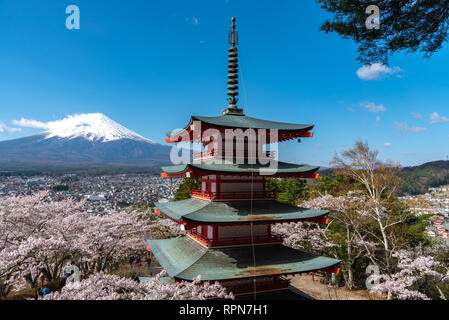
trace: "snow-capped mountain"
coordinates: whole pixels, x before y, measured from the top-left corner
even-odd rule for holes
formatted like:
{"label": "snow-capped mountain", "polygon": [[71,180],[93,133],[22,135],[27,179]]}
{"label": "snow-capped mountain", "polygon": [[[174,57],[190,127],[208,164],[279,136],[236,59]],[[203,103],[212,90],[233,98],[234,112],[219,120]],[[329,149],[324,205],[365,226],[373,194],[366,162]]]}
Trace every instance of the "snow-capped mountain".
{"label": "snow-capped mountain", "polygon": [[154,142],[143,137],[117,123],[101,113],[91,113],[89,114],[82,114],[69,116],[62,120],[46,123],[48,129],[45,133],[47,139],[55,137],[71,139],[80,138],[84,138],[91,141],[109,142],[124,139],[129,139],[137,141],[142,141],[152,143]]}
{"label": "snow-capped mountain", "polygon": [[[152,167],[169,163],[170,147],[156,143],[124,127],[101,113],[73,115],[62,120],[30,124],[46,130],[41,133],[23,138],[0,142],[0,169],[8,169],[32,167],[42,169],[56,167],[73,168],[102,168],[111,166],[116,167]],[[24,125],[34,120],[23,119],[15,123]]]}

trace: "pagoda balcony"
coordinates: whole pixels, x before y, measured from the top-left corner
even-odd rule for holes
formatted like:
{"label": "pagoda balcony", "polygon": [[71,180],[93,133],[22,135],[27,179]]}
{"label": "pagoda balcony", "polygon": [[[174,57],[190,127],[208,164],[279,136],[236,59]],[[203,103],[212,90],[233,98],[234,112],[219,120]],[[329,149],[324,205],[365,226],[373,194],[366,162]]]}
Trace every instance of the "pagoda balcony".
{"label": "pagoda balcony", "polygon": [[[211,150],[213,151],[201,152],[194,152],[193,155],[193,161],[196,162],[208,160],[212,159],[215,157],[226,159],[225,155],[215,151],[216,150]],[[250,156],[246,155],[242,157],[237,157],[235,154],[235,150],[232,159],[257,159],[258,157],[258,153],[254,156]],[[270,159],[275,159],[276,155],[276,151],[265,151],[265,156]]]}
{"label": "pagoda balcony", "polygon": [[211,240],[199,234],[195,231],[194,230],[190,230],[187,232],[187,236],[198,242],[204,246],[209,247],[211,246],[212,242]]}
{"label": "pagoda balcony", "polygon": [[191,197],[193,198],[210,201],[224,201],[247,200],[251,200],[249,199],[258,200],[271,200],[276,199],[277,196],[275,192],[265,191],[259,191],[249,192],[245,191],[241,192],[235,191],[237,192],[213,192],[198,190],[191,190]]}
{"label": "pagoda balcony", "polygon": [[253,238],[249,237],[233,237],[214,239],[210,239],[198,233],[194,230],[189,230],[187,233],[188,236],[194,240],[207,247],[223,247],[242,246],[264,244],[277,244],[283,242],[283,237],[280,235],[272,233],[271,235],[267,236],[254,236]]}

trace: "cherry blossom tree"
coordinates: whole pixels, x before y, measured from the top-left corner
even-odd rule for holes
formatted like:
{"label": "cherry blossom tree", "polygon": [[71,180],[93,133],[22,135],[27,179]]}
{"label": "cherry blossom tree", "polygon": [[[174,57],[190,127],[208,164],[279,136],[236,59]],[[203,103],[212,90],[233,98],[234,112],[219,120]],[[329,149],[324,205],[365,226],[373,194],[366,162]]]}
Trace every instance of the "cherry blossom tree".
{"label": "cherry blossom tree", "polygon": [[278,224],[272,227],[272,231],[280,235],[284,236],[284,244],[289,247],[302,250],[311,251],[320,254],[325,250],[336,245],[329,239],[329,232],[328,228],[321,228],[317,223],[301,222],[297,223],[290,223]]}
{"label": "cherry blossom tree", "polygon": [[434,253],[426,251],[421,248],[413,248],[415,249],[400,250],[392,254],[398,260],[397,267],[397,272],[390,274],[382,274],[374,277],[373,279],[379,282],[370,291],[378,294],[391,294],[392,298],[404,300],[417,299],[430,300],[425,291],[431,282],[436,286],[440,294],[440,298],[447,299],[439,288],[439,283],[445,281],[449,281],[448,268],[435,259]]}
{"label": "cherry blossom tree", "polygon": [[226,299],[234,299],[233,293],[227,293],[225,288],[221,286],[218,282],[213,283],[207,282],[201,283],[201,277],[199,276],[192,282],[187,282],[183,281],[176,284],[165,284],[159,280],[167,274],[164,270],[154,278],[147,282],[140,283],[128,278],[124,278],[114,275],[109,275],[102,272],[95,274],[80,282],[70,283],[64,287],[58,292],[51,293],[43,298],[43,300],[202,300],[215,298]]}
{"label": "cherry blossom tree", "polygon": [[346,287],[351,290],[354,289],[354,279],[353,270],[358,259],[364,256],[368,256],[374,264],[376,261],[375,256],[370,254],[372,250],[376,247],[376,243],[369,240],[367,234],[362,232],[362,228],[366,222],[365,214],[370,208],[365,196],[361,193],[356,191],[351,191],[345,195],[337,197],[327,194],[301,203],[301,207],[318,209],[331,210],[331,223],[337,224],[343,228],[344,232],[335,233],[331,236],[327,233],[325,241],[333,243],[328,250],[331,255],[336,258],[342,260],[341,268],[345,281]]}
{"label": "cherry blossom tree", "polygon": [[[79,236],[73,237],[74,245],[76,248],[72,257],[75,262],[81,263],[81,268],[85,273],[86,271],[95,272],[104,271],[111,268],[125,257],[125,250],[145,250],[145,237],[147,233],[148,223],[145,213],[135,211],[129,212],[124,211],[122,212],[114,212],[104,216],[90,215],[82,222],[82,229]],[[85,271],[86,265],[91,268]]]}
{"label": "cherry blossom tree", "polygon": [[[378,159],[378,151],[370,149],[367,143],[358,140],[353,147],[335,156],[331,164],[335,165],[334,171],[343,176],[349,177],[361,185],[361,190],[365,197],[366,206],[364,211],[363,216],[371,221],[376,226],[375,230],[365,228],[364,232],[368,233],[373,240],[381,245],[383,253],[382,259],[377,259],[378,264],[388,274],[392,273],[393,266],[392,259],[393,255],[398,249],[393,243],[395,235],[391,232],[396,225],[404,223],[406,217],[386,209],[388,201],[393,197],[396,190],[401,183],[401,180],[397,174],[398,166],[390,163],[384,163]],[[368,251],[372,260],[376,253]],[[379,247],[375,249],[379,252]]]}
{"label": "cherry blossom tree", "polygon": [[32,288],[36,287],[39,277],[43,274],[48,281],[60,279],[62,270],[65,264],[69,262],[74,263],[84,271],[97,272],[111,269],[124,258],[126,250],[145,250],[145,238],[150,237],[157,237],[161,235],[177,235],[181,232],[175,224],[151,212],[139,212],[135,211],[111,212],[101,216],[89,215],[82,211],[83,202],[68,199],[60,201],[50,201],[47,193],[39,193],[32,196],[8,197],[0,199],[0,267],[0,281],[2,294],[6,295],[10,290],[13,284],[17,289],[28,283]]}
{"label": "cherry blossom tree", "polygon": [[151,220],[148,229],[148,238],[155,239],[163,239],[181,236],[185,235],[185,231],[181,230],[181,228],[179,224],[165,217],[161,214],[152,213],[148,213],[150,220]]}
{"label": "cherry blossom tree", "polygon": [[0,247],[0,277],[5,284],[16,283],[21,280],[26,280],[33,288],[36,284],[38,276],[43,273],[52,278],[57,275],[63,262],[67,259],[70,251],[75,249],[74,244],[68,241],[67,235],[76,232],[77,226],[72,223],[73,215],[78,215],[83,204],[72,200],[57,202],[50,202],[46,193],[40,193],[34,196],[10,197],[0,199]]}

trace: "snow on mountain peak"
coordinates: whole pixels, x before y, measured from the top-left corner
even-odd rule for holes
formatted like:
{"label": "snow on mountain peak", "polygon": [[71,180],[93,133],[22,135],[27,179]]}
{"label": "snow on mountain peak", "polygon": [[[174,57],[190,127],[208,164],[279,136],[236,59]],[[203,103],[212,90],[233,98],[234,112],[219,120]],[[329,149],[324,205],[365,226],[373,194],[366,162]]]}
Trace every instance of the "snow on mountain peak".
{"label": "snow on mountain peak", "polygon": [[101,113],[91,113],[87,114],[81,114],[71,115],[61,120],[53,121],[42,123],[41,128],[47,129],[46,134],[46,139],[54,137],[72,139],[81,137],[93,141],[97,141],[106,142],[124,139],[129,139],[154,143],[154,142],[141,136],[134,132],[122,126]]}

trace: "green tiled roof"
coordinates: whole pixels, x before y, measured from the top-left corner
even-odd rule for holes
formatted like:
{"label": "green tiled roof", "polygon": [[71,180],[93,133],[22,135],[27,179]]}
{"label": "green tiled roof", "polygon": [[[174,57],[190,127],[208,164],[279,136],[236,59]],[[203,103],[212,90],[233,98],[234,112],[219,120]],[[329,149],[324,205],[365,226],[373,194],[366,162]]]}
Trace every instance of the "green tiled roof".
{"label": "green tiled roof", "polygon": [[190,168],[214,172],[231,173],[267,173],[282,174],[313,173],[317,171],[320,168],[316,166],[301,165],[283,162],[277,162],[277,169],[271,173],[269,168],[270,164],[263,165],[257,164],[238,164],[223,160],[216,159],[200,162],[202,163],[194,163],[163,167],[162,166],[162,171],[168,174],[178,174],[186,172]]}
{"label": "green tiled roof", "polygon": [[191,198],[186,200],[164,203],[160,202],[156,203],[156,207],[163,213],[173,219],[178,221],[191,220],[189,221],[208,223],[244,223],[250,221],[256,221],[260,222],[265,221],[288,221],[315,218],[326,216],[329,212],[325,210],[321,210],[307,209],[280,203],[274,200],[253,201],[252,207],[249,201],[211,202]]}
{"label": "green tiled roof", "polygon": [[341,261],[339,260],[315,255],[296,250],[279,244],[254,246],[256,264],[253,260],[253,250],[252,246],[215,249],[208,249],[204,247],[187,237],[162,240],[148,240],[148,245],[158,261],[171,277],[191,281],[200,274],[203,281],[216,281],[274,275],[290,274],[314,271],[335,266]]}
{"label": "green tiled roof", "polygon": [[[258,129],[275,129],[285,131],[296,131],[301,130],[308,131],[313,129],[314,125],[306,124],[299,124],[279,122],[272,121],[259,119],[241,115],[221,115],[223,116],[210,117],[192,116],[189,123],[185,128],[185,129],[189,128],[193,121],[200,121],[204,123],[221,127],[249,129],[247,128]],[[170,137],[174,135],[178,130],[171,132],[167,133],[167,136]]]}

